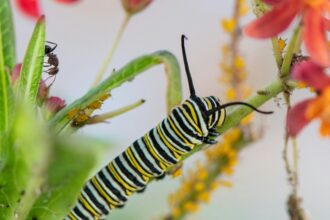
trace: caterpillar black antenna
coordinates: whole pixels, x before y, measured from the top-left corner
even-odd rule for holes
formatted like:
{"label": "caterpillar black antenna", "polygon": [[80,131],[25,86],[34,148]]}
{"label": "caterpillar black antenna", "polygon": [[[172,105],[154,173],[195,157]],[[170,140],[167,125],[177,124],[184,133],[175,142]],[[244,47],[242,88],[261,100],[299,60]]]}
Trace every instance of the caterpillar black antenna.
{"label": "caterpillar black antenna", "polygon": [[243,105],[249,107],[255,111],[260,113],[263,114],[271,114],[274,112],[272,111],[263,111],[258,109],[252,105],[248,103],[244,102],[240,102],[239,101],[235,102],[231,102],[224,104],[217,108],[213,109],[210,110],[206,112],[207,115],[211,115],[215,113],[215,112],[220,110],[221,109],[226,108],[230,106],[237,105]]}
{"label": "caterpillar black antenna", "polygon": [[190,72],[188,63],[186,54],[185,49],[184,41],[189,39],[184,35],[182,35],[181,38],[181,42],[183,58],[185,69],[188,81],[189,88],[190,92],[190,97],[195,97],[196,95],[195,90],[192,79],[191,74]]}

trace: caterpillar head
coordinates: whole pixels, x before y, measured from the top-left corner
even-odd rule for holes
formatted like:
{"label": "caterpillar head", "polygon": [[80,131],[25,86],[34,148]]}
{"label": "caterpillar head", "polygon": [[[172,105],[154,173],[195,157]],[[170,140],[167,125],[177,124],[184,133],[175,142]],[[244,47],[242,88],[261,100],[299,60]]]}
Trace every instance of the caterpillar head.
{"label": "caterpillar head", "polygon": [[[221,126],[224,122],[226,117],[226,110],[223,108],[221,108],[221,103],[220,101],[217,97],[213,96],[203,97],[193,96],[195,97],[190,97],[189,101],[190,100],[194,102],[197,105],[203,119],[208,130],[217,126]],[[220,109],[216,111],[214,109]]]}
{"label": "caterpillar head", "polygon": [[242,102],[233,102],[222,104],[218,98],[214,96],[210,96],[202,98],[198,97],[195,92],[192,79],[190,72],[184,45],[184,40],[187,39],[183,34],[181,37],[181,42],[184,64],[188,81],[190,93],[190,99],[194,101],[198,106],[200,110],[207,125],[208,129],[223,125],[225,121],[226,115],[226,108],[233,105],[244,105],[251,108],[255,111],[265,114],[269,114],[274,113],[269,111],[263,111],[259,110],[253,106],[248,103]]}

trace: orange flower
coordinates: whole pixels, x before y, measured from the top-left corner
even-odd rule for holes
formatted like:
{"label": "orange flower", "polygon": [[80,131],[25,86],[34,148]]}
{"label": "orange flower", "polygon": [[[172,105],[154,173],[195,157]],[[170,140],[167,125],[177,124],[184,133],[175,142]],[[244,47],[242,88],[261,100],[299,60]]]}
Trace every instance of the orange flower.
{"label": "orange flower", "polygon": [[316,91],[317,96],[313,98],[307,99],[297,104],[289,110],[286,124],[288,135],[294,137],[311,121],[315,119],[320,119],[321,121],[320,134],[323,136],[330,136],[330,77],[326,75],[323,68],[311,61],[304,61],[294,66],[292,73],[292,77],[297,80],[301,81],[305,83]]}
{"label": "orange flower", "polygon": [[304,44],[313,61],[323,66],[330,66],[330,56],[326,36],[326,31],[330,26],[330,22],[324,18],[324,14],[330,12],[330,2],[327,0],[264,0],[264,2],[271,5],[272,9],[261,17],[246,26],[244,30],[247,35],[258,38],[266,38],[273,37],[287,29],[296,16],[301,16],[303,25],[303,38]]}

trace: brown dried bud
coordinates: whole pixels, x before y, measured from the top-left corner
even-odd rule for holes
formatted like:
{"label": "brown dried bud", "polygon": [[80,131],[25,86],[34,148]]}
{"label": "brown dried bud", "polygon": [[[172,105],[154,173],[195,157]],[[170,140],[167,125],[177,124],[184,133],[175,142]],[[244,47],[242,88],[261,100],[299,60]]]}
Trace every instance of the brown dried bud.
{"label": "brown dried bud", "polygon": [[141,11],[147,7],[152,1],[153,0],[121,0],[123,6],[126,12],[130,15],[137,13]]}
{"label": "brown dried bud", "polygon": [[53,97],[49,97],[45,102],[45,106],[47,110],[53,113],[55,113],[59,111],[65,107],[66,105],[64,100],[58,97],[52,96]]}

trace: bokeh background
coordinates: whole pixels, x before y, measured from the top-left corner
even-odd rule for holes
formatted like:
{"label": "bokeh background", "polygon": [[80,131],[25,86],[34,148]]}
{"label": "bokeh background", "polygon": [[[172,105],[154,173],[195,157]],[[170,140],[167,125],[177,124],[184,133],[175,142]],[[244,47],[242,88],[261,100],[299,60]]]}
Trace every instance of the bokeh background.
{"label": "bokeh background", "polygon": [[[225,96],[219,80],[220,74],[219,64],[221,57],[221,47],[228,39],[220,26],[221,18],[231,16],[234,1],[202,0],[159,0],[153,2],[146,10],[132,18],[125,32],[108,70],[109,75],[113,68],[118,69],[133,58],[162,49],[168,50],[175,54],[183,67],[180,45],[180,34],[188,35],[187,51],[196,89],[200,96],[216,95],[220,98]],[[285,114],[284,100],[271,101],[261,108],[268,110],[272,109],[276,113],[270,116],[257,116],[257,122],[262,123],[264,127],[264,137],[259,141],[250,145],[239,154],[239,162],[235,169],[235,173],[229,178],[235,185],[231,188],[220,188],[213,195],[209,204],[203,205],[198,213],[189,217],[189,219],[225,220],[248,220],[263,219],[272,220],[287,219],[285,204],[290,189],[286,177],[282,156]],[[58,4],[53,1],[42,1],[42,8],[46,16],[47,40],[59,43],[56,52],[60,60],[60,71],[53,86],[51,93],[64,99],[69,103],[84,94],[90,87],[115,36],[124,17],[124,13],[119,0],[103,0],[91,1],[83,0],[77,4],[71,5]],[[84,128],[77,133],[97,137],[110,142],[108,155],[100,163],[100,167],[123,150],[127,146],[150,129],[166,116],[165,105],[165,76],[163,67],[159,66],[149,70],[129,83],[125,84],[112,92],[112,98],[103,105],[102,109],[108,111],[134,102],[142,98],[148,100],[144,105],[109,122]],[[299,191],[303,199],[303,205],[313,220],[330,220],[330,147],[329,140],[321,139],[318,133],[318,123],[314,122],[303,131],[298,140],[300,150],[299,173],[300,178]],[[191,167],[202,154],[197,154],[184,163],[184,175],[176,179],[169,177],[162,181],[154,182],[149,185],[145,193],[133,196],[124,209],[114,211],[110,219],[134,219],[138,220],[157,219],[168,210],[167,195],[176,190],[180,184],[180,179],[187,175],[185,171]],[[249,75],[249,82],[255,91],[270,83],[276,76],[276,66],[272,55],[270,42],[251,39],[244,37],[241,42],[241,51],[245,59]],[[14,16],[16,31],[18,57],[21,61],[34,26],[34,21],[25,17],[14,7]],[[293,102],[309,95],[307,91],[296,91],[293,97]],[[183,74],[183,87],[185,98],[188,98],[188,87]],[[243,19],[243,25],[255,17],[251,13]]]}

